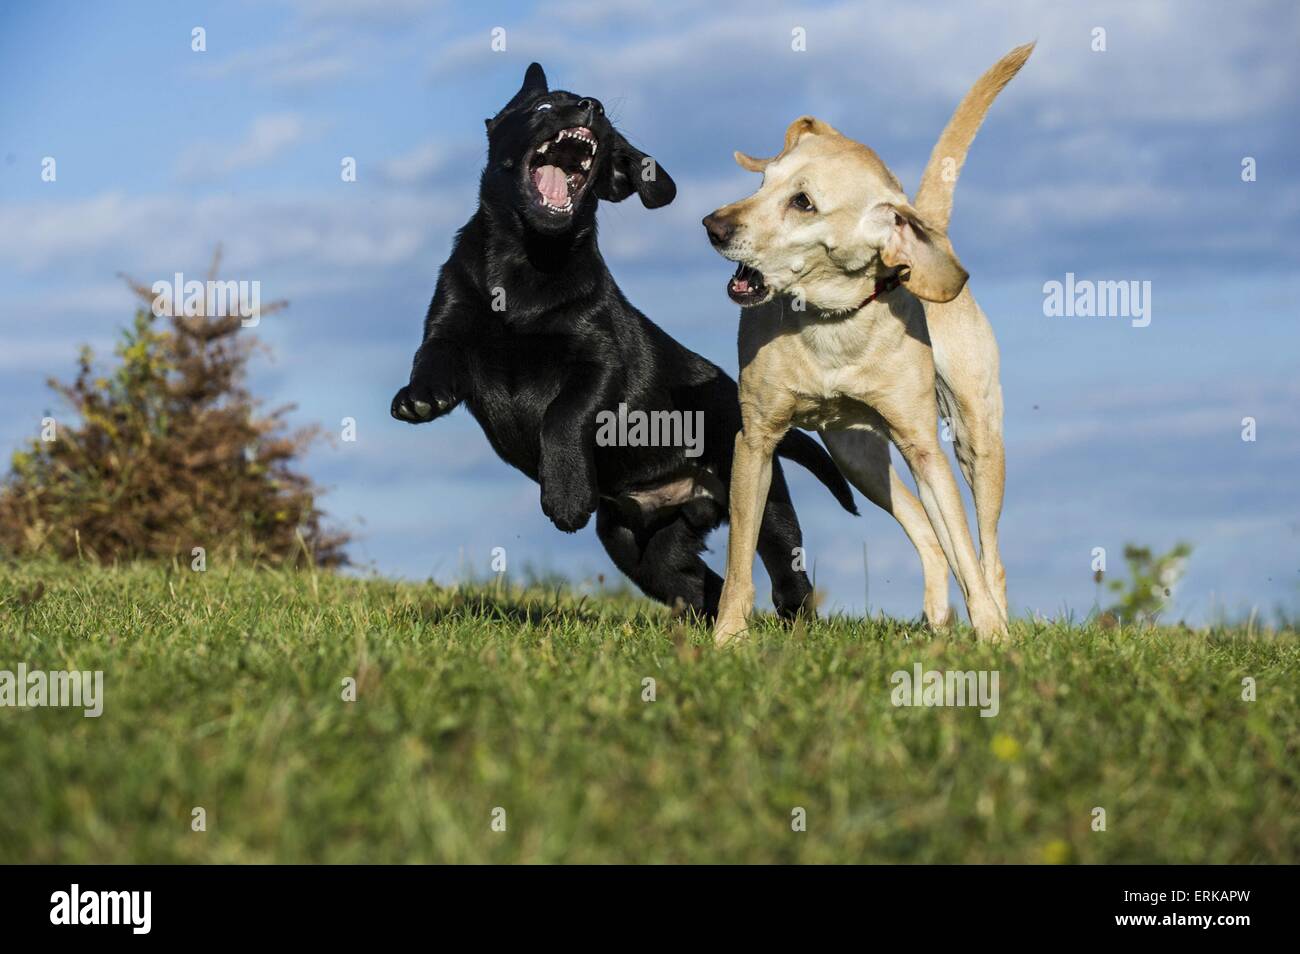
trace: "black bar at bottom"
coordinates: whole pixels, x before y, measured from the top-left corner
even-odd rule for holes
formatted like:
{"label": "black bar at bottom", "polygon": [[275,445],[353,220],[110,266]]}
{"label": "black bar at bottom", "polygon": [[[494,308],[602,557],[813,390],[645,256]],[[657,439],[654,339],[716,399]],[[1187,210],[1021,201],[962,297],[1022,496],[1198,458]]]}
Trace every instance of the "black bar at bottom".
{"label": "black bar at bottom", "polygon": [[299,941],[375,940],[375,930],[440,931],[459,926],[485,931],[484,941],[515,929],[536,938],[577,938],[613,921],[627,925],[619,941],[658,936],[672,923],[713,925],[733,938],[780,925],[807,931],[849,926],[862,937],[892,926],[939,938],[974,931],[998,937],[1073,938],[1125,934],[1186,940],[1196,935],[1223,941],[1284,931],[1294,920],[1294,910],[1283,913],[1294,891],[1295,869],[1287,867],[1063,867],[661,868],[538,871],[484,868],[354,867],[57,867],[15,866],[0,868],[0,917],[7,942],[23,938],[146,941],[266,939],[284,936]]}

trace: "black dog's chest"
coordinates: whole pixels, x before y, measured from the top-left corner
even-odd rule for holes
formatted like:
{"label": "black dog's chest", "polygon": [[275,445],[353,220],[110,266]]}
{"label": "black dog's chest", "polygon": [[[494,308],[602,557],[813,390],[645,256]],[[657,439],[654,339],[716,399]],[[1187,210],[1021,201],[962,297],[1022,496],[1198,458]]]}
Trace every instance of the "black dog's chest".
{"label": "black dog's chest", "polygon": [[495,397],[519,408],[518,413],[545,407],[559,390],[573,365],[572,344],[542,336],[520,337],[515,340],[486,339],[465,352],[475,391],[489,398]]}
{"label": "black dog's chest", "polygon": [[473,387],[467,401],[470,411],[480,423],[497,453],[510,464],[532,476],[536,475],[540,450],[540,433],[545,412],[558,394],[567,375],[566,347],[552,340],[539,338],[530,342],[481,342],[478,347],[468,349],[465,357]]}

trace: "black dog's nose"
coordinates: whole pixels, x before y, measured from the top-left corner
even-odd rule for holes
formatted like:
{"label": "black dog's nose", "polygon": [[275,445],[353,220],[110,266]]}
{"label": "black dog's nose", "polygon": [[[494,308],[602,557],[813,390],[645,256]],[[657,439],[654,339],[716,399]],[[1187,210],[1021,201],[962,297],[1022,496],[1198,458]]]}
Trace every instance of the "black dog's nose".
{"label": "black dog's nose", "polygon": [[604,111],[603,106],[598,100],[591,98],[581,98],[578,103],[578,108],[584,111],[591,117],[603,115]]}
{"label": "black dog's nose", "polygon": [[702,222],[709,236],[711,243],[716,246],[722,246],[728,243],[735,232],[736,228],[733,222],[720,216],[716,212],[704,217]]}

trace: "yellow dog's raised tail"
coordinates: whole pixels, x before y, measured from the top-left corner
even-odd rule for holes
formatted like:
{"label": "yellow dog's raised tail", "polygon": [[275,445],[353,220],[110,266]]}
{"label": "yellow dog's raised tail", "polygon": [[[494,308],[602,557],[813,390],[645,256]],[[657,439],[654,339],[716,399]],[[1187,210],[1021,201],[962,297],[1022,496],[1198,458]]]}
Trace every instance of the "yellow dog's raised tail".
{"label": "yellow dog's raised tail", "polygon": [[932,151],[914,198],[913,205],[927,224],[944,231],[948,228],[956,183],[970,146],[994,99],[1025,63],[1034,49],[1035,42],[1014,49],[983,74],[959,104]]}

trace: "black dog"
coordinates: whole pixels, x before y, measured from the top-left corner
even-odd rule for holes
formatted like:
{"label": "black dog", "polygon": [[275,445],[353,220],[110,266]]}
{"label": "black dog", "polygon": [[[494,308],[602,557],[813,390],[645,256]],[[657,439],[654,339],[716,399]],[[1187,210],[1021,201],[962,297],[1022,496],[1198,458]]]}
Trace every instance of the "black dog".
{"label": "black dog", "polygon": [[[598,535],[615,564],[649,596],[708,618],[716,615],[722,580],[700,557],[707,534],[725,520],[734,440],[741,424],[736,383],[716,366],[682,346],[625,301],[596,246],[597,199],[619,202],[636,192],[647,209],[667,205],[675,196],[675,183],[652,159],[632,147],[607,119],[599,101],[550,90],[540,65],[530,65],[520,90],[496,117],[487,121],[489,150],[476,213],[458,235],[450,258],[441,271],[409,382],[392,400],[392,416],[411,423],[430,421],[465,402],[501,458],[541,484],[541,509],[561,531],[577,531],[596,513]],[[812,590],[806,575],[793,567],[802,536],[779,463],[775,463],[758,548],[772,580],[774,605],[784,618],[799,612]],[[692,457],[683,446],[598,446],[598,416],[622,405],[633,411],[703,412],[703,450]],[[811,470],[849,511],[856,513],[849,487],[823,448],[804,432],[791,431],[777,451]]]}

